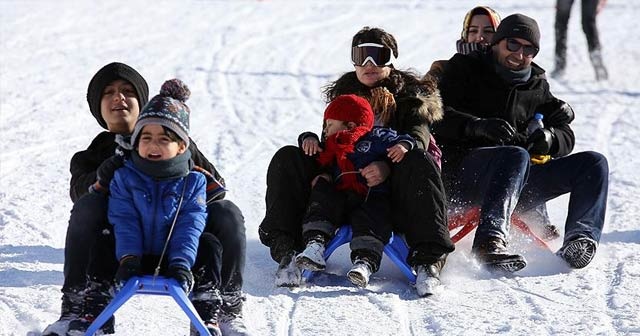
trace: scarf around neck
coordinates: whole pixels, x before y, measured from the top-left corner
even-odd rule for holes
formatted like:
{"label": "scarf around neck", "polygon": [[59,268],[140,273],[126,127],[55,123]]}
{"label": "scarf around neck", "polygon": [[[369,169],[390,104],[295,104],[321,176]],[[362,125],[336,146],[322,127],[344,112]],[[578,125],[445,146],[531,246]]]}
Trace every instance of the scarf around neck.
{"label": "scarf around neck", "polygon": [[329,166],[335,163],[338,167],[342,175],[336,183],[337,190],[352,190],[362,195],[366,195],[368,190],[366,186],[358,181],[357,175],[360,173],[355,172],[355,168],[352,162],[348,159],[347,155],[354,152],[356,142],[363,136],[371,130],[364,126],[357,126],[350,130],[344,130],[336,133],[330,136],[326,139],[324,151],[319,153],[318,160],[321,166]]}
{"label": "scarf around neck", "polygon": [[520,70],[512,70],[504,66],[494,59],[494,67],[498,75],[508,84],[513,85],[527,82],[530,79],[532,71],[531,65],[524,69]]}
{"label": "scarf around neck", "polygon": [[191,153],[189,149],[173,158],[167,160],[155,161],[148,160],[140,156],[137,151],[132,151],[131,159],[135,167],[144,173],[158,180],[165,180],[183,177],[188,175],[193,166],[193,162],[191,159]]}

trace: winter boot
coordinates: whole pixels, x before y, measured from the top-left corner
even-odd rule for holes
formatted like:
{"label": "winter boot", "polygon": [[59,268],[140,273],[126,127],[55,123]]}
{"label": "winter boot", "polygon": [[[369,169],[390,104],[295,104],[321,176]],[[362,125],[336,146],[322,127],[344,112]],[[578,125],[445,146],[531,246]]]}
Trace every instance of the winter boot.
{"label": "winter boot", "polygon": [[435,288],[441,284],[440,279],[440,273],[445,263],[446,259],[443,259],[431,264],[421,265],[415,266],[416,278],[416,283],[415,285],[418,295],[422,297],[433,295]]}
{"label": "winter boot", "polygon": [[363,259],[355,259],[353,266],[347,273],[347,278],[355,285],[361,288],[366,288],[369,282],[369,278],[373,271],[373,266],[367,260]]}
{"label": "winter boot", "polygon": [[515,254],[508,254],[505,241],[497,237],[490,237],[488,240],[472,248],[472,252],[480,263],[493,271],[500,271],[512,273],[520,270],[526,266],[526,260],[522,256]]}
{"label": "winter boot", "polygon": [[594,68],[595,73],[596,77],[596,80],[600,81],[601,80],[607,80],[608,78],[608,74],[607,70],[604,65],[602,58],[602,55],[600,50],[594,50],[589,53],[589,55],[590,59]]}
{"label": "winter boot", "polygon": [[566,62],[566,56],[556,56],[555,63],[555,67],[553,71],[552,71],[550,75],[554,78],[556,79],[560,79],[564,78],[565,74]]}
{"label": "winter boot", "polygon": [[242,308],[245,297],[239,292],[225,293],[222,294],[223,303],[219,320],[219,325],[223,335],[228,336],[251,336],[244,322],[242,314]]}
{"label": "winter boot", "polygon": [[290,253],[285,255],[280,261],[278,268],[275,275],[275,285],[279,287],[298,287],[301,282],[301,269],[297,266],[295,258],[295,251],[291,251]]}
{"label": "winter boot", "polygon": [[561,257],[573,268],[578,269],[586,267],[593,259],[595,255],[597,244],[594,240],[586,237],[579,237],[569,242],[556,253]]}
{"label": "winter boot", "polygon": [[[79,318],[74,320],[70,321],[67,335],[70,336],[83,335],[92,323],[110,302],[113,297],[113,287],[111,282],[107,281],[102,281],[95,279],[90,279],[87,284],[88,286],[85,293],[83,305],[83,310]],[[98,329],[98,334],[113,334],[115,331],[114,326],[115,320],[114,315]]]}
{"label": "winter boot", "polygon": [[63,293],[62,298],[60,319],[46,327],[42,334],[44,336],[59,336],[66,335],[70,321],[78,319],[82,313],[84,297],[84,288],[73,288]]}
{"label": "winter boot", "polygon": [[321,271],[326,269],[326,263],[324,258],[325,246],[325,240],[323,236],[319,235],[308,240],[305,250],[301,253],[296,256],[296,263],[299,268],[308,270],[313,271]]}
{"label": "winter boot", "polygon": [[[208,283],[193,290],[191,301],[198,314],[203,321],[206,328],[212,336],[221,336],[222,334],[218,322],[220,311],[222,304],[222,299],[218,290]],[[190,336],[197,336],[200,334],[192,323],[190,329]]]}

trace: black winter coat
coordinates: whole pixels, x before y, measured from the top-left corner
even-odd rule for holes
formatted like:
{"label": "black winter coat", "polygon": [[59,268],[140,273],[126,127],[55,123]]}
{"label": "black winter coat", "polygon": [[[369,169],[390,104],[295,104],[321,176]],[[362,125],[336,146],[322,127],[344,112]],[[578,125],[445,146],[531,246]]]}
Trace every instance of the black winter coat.
{"label": "black winter coat", "polygon": [[[70,189],[70,197],[74,203],[82,196],[88,192],[88,188],[96,181],[96,171],[102,162],[114,155],[116,149],[118,145],[115,141],[115,133],[104,131],[97,135],[86,150],[75,153],[71,160],[70,167],[71,176]],[[224,180],[215,168],[204,156],[198,149],[193,140],[190,140],[189,148],[191,152],[191,157],[196,165],[203,168],[213,174],[214,177],[224,185]],[[222,193],[215,199],[220,199],[224,198],[224,193]]]}
{"label": "black winter coat", "polygon": [[[433,126],[434,133],[443,153],[443,173],[451,173],[451,170],[456,171],[463,157],[473,148],[499,145],[465,137],[464,132],[467,123],[476,118],[502,118],[511,124],[518,133],[509,145],[525,147],[526,139],[526,127],[536,112],[543,114],[545,121],[557,119],[553,116],[571,107],[551,94],[543,69],[533,63],[531,77],[527,82],[515,85],[508,85],[495,70],[492,52],[484,53],[474,52],[467,55],[456,54],[448,62],[440,84],[440,90],[445,107],[444,118]],[[549,153],[554,157],[567,156],[573,149],[575,142],[574,134],[568,123],[556,124],[545,122],[545,128],[552,129],[557,140]]]}

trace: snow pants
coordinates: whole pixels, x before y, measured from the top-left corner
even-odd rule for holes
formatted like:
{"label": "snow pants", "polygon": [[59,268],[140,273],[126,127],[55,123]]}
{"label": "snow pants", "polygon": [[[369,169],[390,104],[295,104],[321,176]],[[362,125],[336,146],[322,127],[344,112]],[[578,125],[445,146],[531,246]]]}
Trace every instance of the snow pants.
{"label": "snow pants", "polygon": [[[415,149],[407,153],[400,163],[394,165],[389,178],[391,189],[391,206],[393,231],[405,235],[410,250],[407,262],[411,265],[430,264],[443,259],[455,249],[448,231],[446,213],[446,197],[438,168],[429,154],[422,150]],[[293,251],[301,251],[303,247],[302,230],[302,223],[309,201],[311,190],[311,180],[320,172],[315,158],[307,156],[297,146],[285,146],[276,152],[271,161],[267,173],[266,214],[259,228],[261,242],[270,248],[272,258],[278,262],[285,255]]]}

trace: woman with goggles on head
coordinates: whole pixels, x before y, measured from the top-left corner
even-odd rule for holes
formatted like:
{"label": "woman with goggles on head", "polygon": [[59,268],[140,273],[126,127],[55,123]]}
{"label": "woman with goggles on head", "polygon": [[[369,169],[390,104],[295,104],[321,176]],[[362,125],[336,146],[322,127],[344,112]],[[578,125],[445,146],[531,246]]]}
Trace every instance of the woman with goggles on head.
{"label": "woman with goggles on head", "polygon": [[[404,159],[392,167],[385,161],[373,162],[360,171],[369,186],[375,186],[390,178],[394,232],[405,234],[410,251],[407,262],[413,267],[417,275],[416,288],[420,296],[430,295],[439,283],[439,275],[448,253],[454,250],[447,227],[445,197],[439,171],[439,151],[430,133],[430,125],[442,117],[442,106],[435,83],[431,80],[421,80],[412,73],[395,69],[394,64],[398,55],[397,42],[393,36],[380,28],[365,27],[354,35],[352,42],[351,57],[355,70],[344,74],[326,87],[324,91],[327,103],[344,94],[356,94],[369,100],[375,115],[375,125],[392,128],[401,134],[407,134],[416,139],[417,146],[408,152]],[[282,286],[297,286],[300,281],[300,271],[295,263],[295,252],[303,249],[301,229],[301,221],[307,206],[312,180],[318,173],[319,169],[314,156],[323,150],[318,135],[307,132],[299,136],[299,147],[289,146],[283,147],[274,155],[267,174],[266,215],[259,228],[261,241],[270,248],[272,258],[279,263],[275,284]]]}

